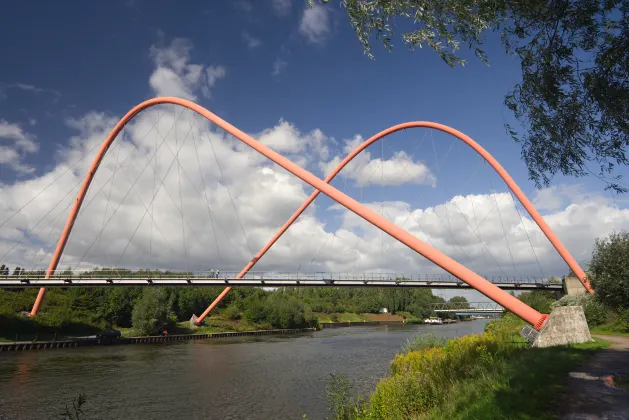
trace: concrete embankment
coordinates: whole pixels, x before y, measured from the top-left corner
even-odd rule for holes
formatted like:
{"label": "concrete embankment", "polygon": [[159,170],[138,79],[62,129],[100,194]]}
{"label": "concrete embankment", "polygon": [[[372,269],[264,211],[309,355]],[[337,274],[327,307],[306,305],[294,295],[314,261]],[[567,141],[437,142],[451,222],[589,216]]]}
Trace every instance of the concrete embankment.
{"label": "concrete embankment", "polygon": [[316,331],[316,328],[306,328],[302,329],[287,329],[233,332],[210,333],[204,334],[169,335],[161,336],[129,337],[113,339],[93,337],[65,339],[52,341],[21,341],[0,343],[0,352],[15,351],[34,350],[58,348],[67,348],[106,345],[141,344],[204,339],[226,338],[244,336],[271,335],[292,334]]}

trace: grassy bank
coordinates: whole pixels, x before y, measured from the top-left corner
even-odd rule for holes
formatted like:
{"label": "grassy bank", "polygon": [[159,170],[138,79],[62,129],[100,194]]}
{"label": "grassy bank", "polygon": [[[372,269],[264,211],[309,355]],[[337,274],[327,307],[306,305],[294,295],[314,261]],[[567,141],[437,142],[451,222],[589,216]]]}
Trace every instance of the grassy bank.
{"label": "grassy bank", "polygon": [[404,316],[404,313],[390,314],[353,313],[353,312],[332,313],[315,312],[314,314],[319,323],[349,322],[354,322],[359,323],[359,322],[382,321],[401,321],[409,318]]}
{"label": "grassy bank", "polygon": [[[35,318],[30,318],[19,315],[0,314],[0,321],[1,327],[0,341],[14,341],[19,334],[20,340],[30,341],[36,338],[40,340],[52,339],[57,332],[58,337],[71,337],[95,334],[103,330],[104,325],[87,321],[77,322],[70,322],[60,321],[44,314]],[[177,322],[167,329],[170,334],[201,334],[223,332],[238,332],[276,329],[277,327],[268,322],[254,323],[243,317],[234,318],[234,316],[224,312],[216,313],[206,319],[203,326],[198,328],[191,328],[189,321]],[[405,318],[398,315],[380,314],[332,313],[314,313],[317,324],[333,322],[357,322],[401,320]],[[141,336],[142,334],[131,327],[115,327],[122,332],[123,337]]]}
{"label": "grassy bank", "polygon": [[506,315],[503,319],[490,323],[484,333],[448,340],[420,337],[406,346],[404,353],[398,354],[390,364],[390,376],[380,381],[368,402],[351,400],[345,387],[332,384],[329,395],[332,409],[337,420],[360,419],[506,419],[533,419],[554,418],[555,398],[565,382],[569,372],[577,367],[594,352],[607,346],[607,342],[600,340],[582,345],[566,346],[544,349],[531,349],[526,347],[524,341],[518,334],[523,325],[520,320],[511,315]]}

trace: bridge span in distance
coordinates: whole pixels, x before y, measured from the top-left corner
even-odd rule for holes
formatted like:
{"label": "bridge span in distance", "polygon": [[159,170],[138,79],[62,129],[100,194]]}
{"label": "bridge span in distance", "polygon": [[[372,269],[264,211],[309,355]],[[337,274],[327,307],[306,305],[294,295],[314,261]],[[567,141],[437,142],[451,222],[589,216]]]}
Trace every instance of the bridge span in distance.
{"label": "bridge span in distance", "polygon": [[[290,273],[252,272],[241,278],[237,278],[236,273],[215,270],[198,273],[187,272],[173,273],[137,272],[131,273],[123,271],[110,270],[106,273],[100,272],[73,273],[69,275],[63,273],[46,278],[44,274],[34,274],[0,277],[0,288],[55,287],[117,287],[162,286],[174,287],[197,286],[264,287],[272,288],[285,287],[380,287],[452,289],[471,289],[468,284],[453,276],[442,274],[415,274],[409,275],[394,273]],[[489,276],[485,279],[504,290],[562,290],[562,283],[552,282],[545,278],[510,276]]]}

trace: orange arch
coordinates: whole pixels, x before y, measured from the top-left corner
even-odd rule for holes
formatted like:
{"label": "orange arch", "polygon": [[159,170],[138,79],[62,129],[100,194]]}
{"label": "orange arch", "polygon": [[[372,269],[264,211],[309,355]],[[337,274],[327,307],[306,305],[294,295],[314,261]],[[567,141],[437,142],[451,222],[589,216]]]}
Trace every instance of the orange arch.
{"label": "orange arch", "polygon": [[[107,137],[96,155],[80,189],[46,273],[46,278],[51,277],[55,272],[80,208],[95,174],[105,154],[123,127],[141,111],[159,104],[168,103],[179,105],[189,109],[206,118],[266,157],[284,168],[359,216],[371,223],[482,293],[535,327],[539,330],[549,316],[535,310],[449,257],[420,240],[297,165],[204,108],[188,100],[171,97],[160,97],[148,100],[136,106],[121,119]],[[30,315],[36,315],[45,295],[45,289],[41,288]],[[257,262],[255,258],[249,264]],[[494,160],[486,151],[487,156]]]}
{"label": "orange arch", "polygon": [[[491,165],[518,199],[567,264],[579,279],[589,293],[593,294],[594,292],[583,270],[551,229],[537,210],[508,173],[492,155],[480,145],[468,136],[454,128],[438,123],[422,121],[401,123],[384,130],[366,140],[345,157],[339,164],[323,181],[329,184],[341,170],[359,154],[372,144],[398,131],[411,128],[429,128],[438,130],[451,135],[462,141],[469,146]],[[295,212],[269,241],[244,268],[236,278],[242,278],[275,243],[305,210],[318,196],[321,191],[315,190],[310,196]],[[232,288],[227,286],[223,291],[201,315],[196,321],[199,325],[203,320],[220,302]]]}

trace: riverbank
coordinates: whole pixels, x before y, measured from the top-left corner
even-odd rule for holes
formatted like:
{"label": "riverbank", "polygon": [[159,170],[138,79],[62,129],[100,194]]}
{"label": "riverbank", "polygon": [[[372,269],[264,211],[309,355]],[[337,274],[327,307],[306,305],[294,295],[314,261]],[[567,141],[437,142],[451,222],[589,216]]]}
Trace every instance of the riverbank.
{"label": "riverbank", "polygon": [[[70,342],[79,336],[94,335],[102,331],[100,327],[93,325],[68,326],[64,325],[59,326],[39,325],[40,318],[30,318],[20,315],[6,315],[0,314],[0,320],[4,334],[0,336],[0,343],[31,342]],[[205,319],[203,325],[199,327],[192,327],[189,321],[178,322],[168,329],[169,334],[179,335],[229,333],[277,330],[285,330],[285,328],[274,328],[269,322],[255,323],[243,318],[231,319],[223,313],[217,313]],[[420,320],[396,314],[389,314],[353,313],[349,312],[339,313],[324,313],[313,313],[317,322],[314,328],[328,328],[391,325],[402,325],[408,323],[420,324]],[[121,333],[123,338],[139,337],[143,336],[133,328],[116,327]],[[63,346],[59,343],[54,346]]]}
{"label": "riverbank", "polygon": [[368,395],[388,370],[389,362],[411,338],[431,332],[448,337],[483,332],[485,320],[436,327],[416,325],[328,329],[301,334],[249,336],[146,345],[96,346],[57,351],[28,351],[0,354],[0,418],[9,420],[50,418],[50,414],[60,412],[82,392],[87,399],[81,418],[109,420],[120,419],[139,419],[202,418],[208,420],[239,419],[301,419],[305,412],[310,420],[323,419],[328,415],[323,391],[331,373],[341,372],[353,383],[356,394]]}
{"label": "riverbank", "polygon": [[607,341],[599,339],[586,344],[539,349],[527,347],[525,340],[518,335],[523,323],[512,315],[506,315],[503,319],[489,323],[484,333],[467,336],[447,341],[421,337],[410,343],[402,354],[398,354],[391,363],[389,376],[381,380],[367,402],[351,400],[347,394],[335,408],[337,419],[377,419],[390,420],[404,418],[439,419],[493,419],[556,418],[558,395],[565,385],[569,374],[595,353],[609,345]]}
{"label": "riverbank", "polygon": [[189,334],[179,334],[156,336],[126,337],[117,338],[81,337],[76,338],[51,341],[38,341],[0,342],[0,352],[32,350],[38,350],[58,348],[71,348],[102,345],[116,345],[143,344],[192,340],[224,338],[229,338],[246,336],[277,335],[295,334],[307,332],[313,332],[317,330],[316,328],[305,328],[301,329],[286,329],[228,332]]}

